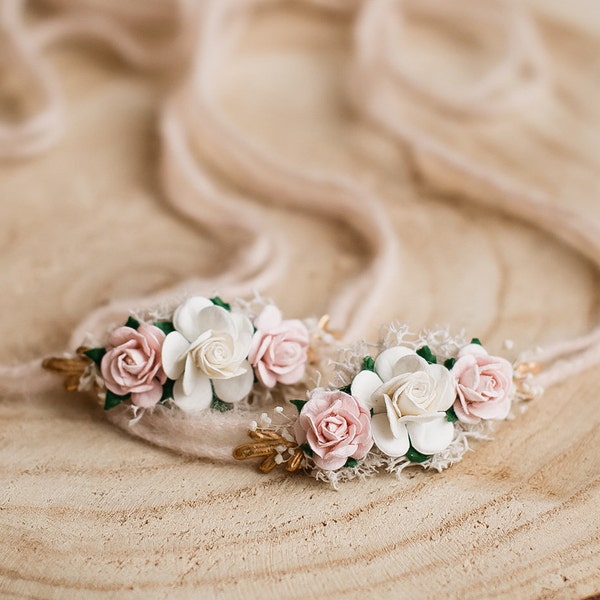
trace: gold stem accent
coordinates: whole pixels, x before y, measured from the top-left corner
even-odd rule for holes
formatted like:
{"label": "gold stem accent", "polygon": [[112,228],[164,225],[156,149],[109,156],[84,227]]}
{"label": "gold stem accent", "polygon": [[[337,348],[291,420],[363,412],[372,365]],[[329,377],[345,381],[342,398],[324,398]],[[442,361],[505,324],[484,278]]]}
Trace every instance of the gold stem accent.
{"label": "gold stem accent", "polygon": [[535,399],[538,394],[528,386],[527,382],[531,376],[539,374],[543,369],[543,364],[531,361],[529,362],[522,362],[515,365],[514,370],[514,381],[517,393],[521,400],[528,401]]}
{"label": "gold stem accent", "polygon": [[47,370],[58,374],[70,376],[71,375],[75,375],[83,372],[88,363],[79,358],[66,358],[52,357],[43,360],[42,367]]}
{"label": "gold stem accent", "polygon": [[263,473],[268,473],[272,471],[276,467],[278,463],[276,462],[275,458],[277,454],[273,453],[263,460],[259,466],[259,470]]}
{"label": "gold stem accent", "polygon": [[[248,431],[248,436],[256,441],[236,446],[233,451],[233,457],[237,460],[244,460],[254,458],[264,458],[259,466],[259,470],[264,473],[268,473],[274,469],[280,464],[285,465],[287,471],[293,472],[299,469],[304,455],[302,451],[298,446],[297,442],[285,438],[280,434],[274,431],[266,429],[256,429]],[[278,462],[276,457],[284,452],[283,448],[287,449],[292,458]]]}
{"label": "gold stem accent", "polygon": [[78,390],[79,381],[85,370],[92,360],[83,353],[88,349],[84,347],[77,348],[77,354],[72,357],[51,357],[47,358],[42,361],[42,367],[51,372],[64,377],[64,387],[69,392]]}
{"label": "gold stem accent", "polygon": [[292,458],[288,462],[285,469],[289,472],[294,472],[300,468],[302,460],[304,455],[301,449],[298,448]]}
{"label": "gold stem accent", "polygon": [[542,364],[535,362],[522,362],[517,364],[515,368],[515,373],[518,378],[523,378],[530,374],[532,375],[539,374],[542,370]]}
{"label": "gold stem accent", "polygon": [[268,456],[274,452],[279,443],[275,441],[271,441],[267,442],[258,442],[236,446],[233,452],[233,457],[237,460],[243,460],[252,458]]}
{"label": "gold stem accent", "polygon": [[342,335],[342,331],[331,329],[329,326],[332,317],[328,314],[324,314],[320,319],[317,325],[318,329],[333,336],[336,339],[341,339]]}
{"label": "gold stem accent", "polygon": [[255,429],[257,430],[249,430],[248,434],[252,439],[261,440],[269,440],[276,441],[279,443],[286,443],[287,441],[281,436],[275,432],[266,430]]}

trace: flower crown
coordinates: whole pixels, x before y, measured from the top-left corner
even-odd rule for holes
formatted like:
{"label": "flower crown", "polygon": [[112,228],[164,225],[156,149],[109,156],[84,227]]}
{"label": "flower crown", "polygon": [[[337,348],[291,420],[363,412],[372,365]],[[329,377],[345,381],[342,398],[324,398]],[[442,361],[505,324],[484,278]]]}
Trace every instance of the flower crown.
{"label": "flower crown", "polygon": [[[339,360],[323,365],[325,356],[338,346],[327,326],[327,321],[284,319],[276,305],[259,300],[227,303],[219,298],[191,297],[166,315],[131,316],[124,325],[109,332],[103,344],[80,347],[76,354],[44,360],[44,368],[64,375],[66,390],[94,391],[108,412],[120,405],[128,408],[131,428],[158,409],[176,413],[184,419],[204,420],[209,411],[251,413],[267,404],[277,404],[270,415],[265,412],[247,423],[250,441],[232,448],[234,459],[260,458],[259,470],[266,473],[280,465],[290,472],[301,470],[334,485],[341,481],[373,474],[382,469],[398,474],[409,465],[441,470],[460,460],[469,447],[469,439],[489,437],[490,422],[508,418],[513,404],[538,394],[528,383],[535,366],[529,363],[512,364],[504,358],[490,355],[476,337],[468,341],[463,335],[453,336],[446,330],[410,334],[405,326],[387,326],[374,350],[363,342],[340,352]],[[320,385],[325,369],[332,371],[332,385]]]}

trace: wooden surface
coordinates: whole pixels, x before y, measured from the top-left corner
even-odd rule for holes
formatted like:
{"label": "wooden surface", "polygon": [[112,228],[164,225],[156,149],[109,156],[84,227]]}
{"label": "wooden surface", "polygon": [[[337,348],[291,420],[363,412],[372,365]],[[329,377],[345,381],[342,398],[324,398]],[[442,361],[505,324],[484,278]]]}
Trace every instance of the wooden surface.
{"label": "wooden surface", "polygon": [[[344,485],[337,493],[309,478],[257,474],[249,464],[226,466],[180,457],[131,439],[105,422],[100,410],[85,397],[60,393],[0,400],[0,596],[8,598],[483,598],[584,598],[600,591],[600,448],[599,371],[595,369],[552,389],[513,422],[502,424],[493,442],[481,443],[457,465],[440,475],[413,471],[398,481],[386,475]],[[373,324],[397,318],[418,326],[451,323],[499,349],[505,337],[515,340],[514,351],[586,331],[597,322],[598,272],[570,250],[528,227],[480,210],[415,181],[401,151],[349,112],[342,94],[348,35],[343,23],[305,11],[281,9],[257,19],[224,77],[223,102],[234,120],[266,144],[301,163],[352,174],[384,198],[401,242],[402,277],[390,283],[390,301],[373,315]],[[163,85],[120,66],[109,57],[75,48],[53,51],[68,101],[68,134],[56,149],[36,160],[0,166],[0,242],[1,360],[8,361],[61,350],[77,320],[106,300],[153,290],[192,274],[214,272],[226,251],[164,207],[154,173],[157,151],[155,116]],[[542,31],[552,57],[555,82],[552,92],[533,107],[500,122],[457,123],[432,114],[423,116],[426,125],[498,168],[553,193],[557,203],[582,212],[600,226],[600,16],[593,0],[567,3],[579,7],[566,16],[561,1],[539,0]],[[362,265],[361,251],[351,233],[313,216],[265,207],[292,242],[293,274],[269,291],[289,314],[321,314],[334,285]]]}

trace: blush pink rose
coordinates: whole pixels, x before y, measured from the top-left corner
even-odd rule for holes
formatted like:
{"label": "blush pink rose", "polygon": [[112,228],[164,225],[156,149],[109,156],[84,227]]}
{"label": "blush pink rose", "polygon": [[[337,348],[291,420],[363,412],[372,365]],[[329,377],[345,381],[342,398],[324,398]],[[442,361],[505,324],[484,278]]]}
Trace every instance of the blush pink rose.
{"label": "blush pink rose", "polygon": [[274,387],[276,383],[291,384],[299,382],[304,377],[309,337],[307,329],[300,320],[283,320],[281,313],[275,305],[267,305],[253,322],[256,329],[249,352],[248,358],[260,382],[268,388]]}
{"label": "blush pink rose", "polygon": [[101,362],[101,370],[107,389],[118,395],[124,395],[131,394],[131,401],[135,406],[144,407],[151,407],[158,403],[162,395],[162,385],[166,382],[167,377],[162,368],[161,359],[161,350],[165,335],[162,330],[155,326],[142,323],[137,330],[126,326],[116,329],[110,336],[107,343],[107,351]]}
{"label": "blush pink rose", "polygon": [[296,440],[300,444],[308,443],[314,454],[313,459],[317,467],[328,470],[334,470],[344,466],[348,458],[361,459],[365,457],[373,444],[370,413],[355,397],[340,391],[327,391],[318,389],[313,391],[308,402],[304,405],[295,425]]}
{"label": "blush pink rose", "polygon": [[461,349],[452,371],[456,381],[458,397],[454,405],[455,412],[460,421],[469,424],[474,424],[480,421],[493,419],[500,420],[506,418],[510,410],[511,404],[511,394],[513,383],[513,369],[511,363],[505,359],[500,357],[490,356],[484,348],[477,344],[471,344]]}

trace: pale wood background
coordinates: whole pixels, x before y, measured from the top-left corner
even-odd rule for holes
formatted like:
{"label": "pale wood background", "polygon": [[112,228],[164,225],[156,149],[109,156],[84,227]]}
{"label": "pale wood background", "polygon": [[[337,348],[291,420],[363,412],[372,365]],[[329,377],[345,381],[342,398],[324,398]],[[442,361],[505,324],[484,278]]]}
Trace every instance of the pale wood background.
{"label": "pale wood background", "polygon": [[[415,471],[398,481],[385,475],[333,491],[308,478],[258,474],[248,464],[227,466],[183,458],[131,439],[105,422],[100,410],[85,397],[61,393],[0,400],[0,596],[8,598],[482,598],[582,598],[600,592],[599,373],[594,369],[551,390],[514,422],[501,425],[493,442],[480,444],[463,462],[440,475]],[[283,8],[258,18],[224,77],[223,100],[233,118],[254,135],[296,161],[351,173],[384,198],[398,231],[404,275],[390,284],[390,300],[374,317],[372,323],[399,318],[416,327],[446,322],[464,328],[498,350],[505,338],[515,339],[516,350],[586,331],[597,322],[597,271],[575,254],[536,231],[428,189],[413,178],[403,153],[349,112],[342,93],[348,34],[345,24],[303,10]],[[164,207],[154,173],[157,150],[155,119],[163,84],[122,67],[109,56],[75,47],[52,52],[64,83],[69,112],[67,136],[54,151],[32,161],[0,165],[0,242],[1,360],[8,361],[61,350],[73,325],[89,310],[112,298],[154,290],[191,274],[214,272],[225,250]],[[549,96],[520,114],[497,122],[458,123],[422,110],[423,124],[489,163],[555,194],[556,202],[582,212],[600,226],[600,11],[597,1],[536,0],[540,24],[553,61],[555,85]],[[336,283],[359,267],[362,255],[351,232],[309,216],[265,207],[293,241],[293,274],[269,291],[289,314],[321,314]]]}

